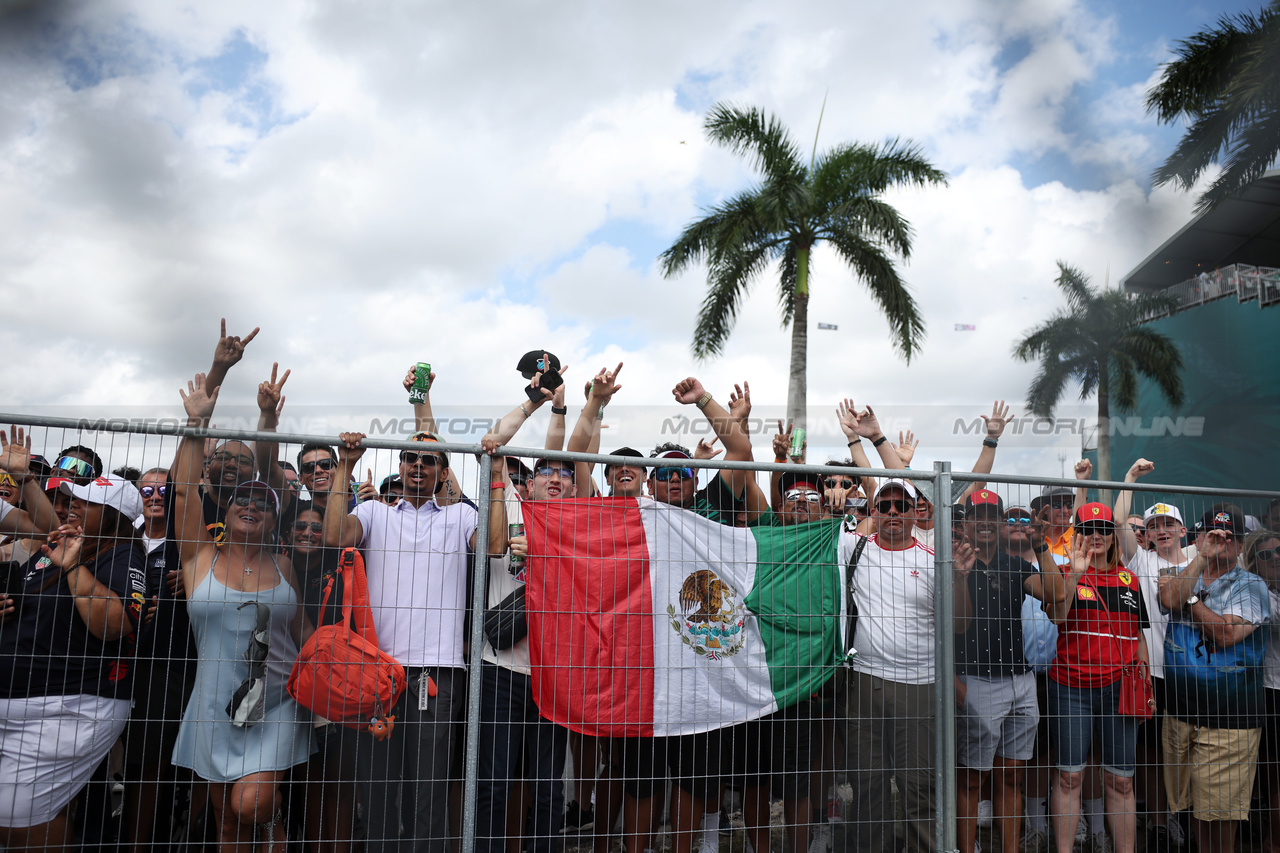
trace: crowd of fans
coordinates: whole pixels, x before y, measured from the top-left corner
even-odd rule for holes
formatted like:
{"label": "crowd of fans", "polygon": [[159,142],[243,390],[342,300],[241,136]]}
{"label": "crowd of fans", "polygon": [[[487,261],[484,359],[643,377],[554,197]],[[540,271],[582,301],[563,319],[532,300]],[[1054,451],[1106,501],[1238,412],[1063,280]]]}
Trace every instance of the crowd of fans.
{"label": "crowd of fans", "polygon": [[[1231,850],[1256,795],[1267,818],[1266,850],[1280,824],[1280,601],[1280,500],[1249,515],[1233,503],[1214,504],[1189,527],[1175,501],[1142,506],[1142,492],[1120,491],[1113,506],[1087,500],[1088,462],[1076,466],[1080,488],[1048,487],[1022,507],[977,483],[940,495],[908,470],[918,442],[908,433],[890,442],[873,412],[845,399],[836,412],[850,452],[824,476],[778,468],[764,487],[752,471],[716,468],[704,486],[681,459],[752,461],[749,385],[736,386],[723,405],[693,377],[675,385],[675,402],[699,408],[716,437],[695,447],[615,448],[599,482],[590,463],[499,456],[537,408],[551,406],[546,449],[599,453],[605,407],[619,391],[620,364],[593,377],[571,431],[559,361],[536,351],[521,362],[528,389],[481,443],[495,458],[493,481],[469,496],[435,434],[429,393],[414,405],[420,449],[400,451],[398,472],[377,484],[360,474],[364,435],[302,446],[293,461],[280,459],[280,443],[182,439],[169,467],[108,473],[92,447],[68,446],[50,463],[34,454],[22,428],[0,433],[0,788],[0,846],[53,850],[88,845],[135,851],[191,843],[244,851],[304,843],[315,852],[452,850],[460,835],[461,730],[469,678],[480,682],[477,849],[553,851],[572,829],[603,853],[620,840],[631,853],[655,850],[664,813],[675,853],[714,852],[730,790],[740,800],[748,845],[757,853],[771,850],[771,801],[781,800],[785,847],[815,853],[831,848],[839,778],[852,790],[844,842],[859,851],[936,850],[934,524],[940,511],[952,517],[959,850],[981,850],[979,825],[993,819],[1002,852],[1135,851],[1142,816],[1146,850]],[[598,738],[559,727],[538,712],[527,637],[501,649],[485,639],[480,672],[466,672],[470,582],[484,574],[488,607],[499,607],[526,584],[531,546],[520,525],[521,503],[599,496],[643,498],[729,526],[838,524],[836,565],[855,624],[829,681],[809,698],[758,721],[726,720],[711,732],[672,738]],[[285,689],[300,648],[314,629],[342,621],[341,550],[362,553],[379,647],[404,666],[407,682],[388,737],[335,724],[308,713]],[[227,336],[224,323],[211,367],[180,394],[191,426],[209,426],[222,383],[256,335]],[[259,383],[260,431],[276,430],[288,370]],[[995,403],[973,472],[990,473],[1010,411]],[[805,463],[806,448],[780,423],[772,462]],[[841,467],[901,469],[896,479],[852,478]],[[479,500],[489,502],[488,541],[478,542]],[[1125,479],[1132,483],[1155,468],[1138,459]],[[1137,680],[1140,709],[1121,697]],[[255,679],[253,643],[266,645]]]}

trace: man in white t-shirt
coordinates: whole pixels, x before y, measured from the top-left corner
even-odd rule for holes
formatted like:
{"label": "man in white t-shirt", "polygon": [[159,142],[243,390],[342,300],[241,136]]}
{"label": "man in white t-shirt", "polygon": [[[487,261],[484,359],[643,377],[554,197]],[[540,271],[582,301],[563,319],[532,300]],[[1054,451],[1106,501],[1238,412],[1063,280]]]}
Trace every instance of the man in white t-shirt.
{"label": "man in white t-shirt", "polygon": [[871,501],[872,516],[860,524],[856,533],[841,532],[839,563],[847,568],[862,539],[867,539],[849,581],[858,613],[853,648],[847,745],[853,752],[854,821],[856,838],[853,848],[866,853],[896,853],[889,787],[891,775],[897,783],[906,813],[906,849],[911,853],[934,850],[934,744],[936,728],[934,701],[934,553],[912,537],[918,493],[909,481],[891,478],[878,487]]}
{"label": "man in white t-shirt", "polygon": [[[1142,513],[1143,536],[1139,537],[1126,525],[1119,527],[1117,539],[1125,568],[1139,579],[1150,623],[1145,636],[1150,661],[1149,665],[1157,707],[1155,715],[1141,726],[1138,744],[1138,800],[1145,800],[1148,817],[1147,849],[1168,849],[1170,832],[1163,775],[1163,754],[1161,737],[1165,707],[1164,671],[1164,643],[1169,614],[1159,606],[1158,587],[1161,575],[1175,575],[1189,564],[1193,556],[1186,554],[1181,544],[1187,532],[1179,508],[1168,503],[1154,503]],[[1126,474],[1125,482],[1132,483],[1154,470],[1154,464],[1146,459],[1137,459]],[[1132,491],[1119,491],[1114,510],[1114,518],[1128,518],[1132,503]],[[1181,826],[1173,831],[1181,835]]]}
{"label": "man in white t-shirt", "polygon": [[[403,498],[392,505],[368,500],[347,512],[352,473],[363,453],[361,433],[343,433],[325,515],[325,544],[329,547],[359,547],[364,555],[372,616],[380,647],[405,667],[408,688],[389,714],[396,718],[392,734],[381,741],[362,731],[357,751],[357,779],[367,832],[366,850],[370,853],[446,852],[449,848],[448,808],[449,772],[456,726],[463,704],[463,628],[468,552],[476,548],[477,509],[465,501],[441,507],[433,497],[437,485],[448,472],[448,454],[428,449],[438,438],[422,431],[411,440],[424,442],[422,450],[400,452],[399,474],[404,486]],[[495,501],[502,502],[502,491],[495,490]]]}

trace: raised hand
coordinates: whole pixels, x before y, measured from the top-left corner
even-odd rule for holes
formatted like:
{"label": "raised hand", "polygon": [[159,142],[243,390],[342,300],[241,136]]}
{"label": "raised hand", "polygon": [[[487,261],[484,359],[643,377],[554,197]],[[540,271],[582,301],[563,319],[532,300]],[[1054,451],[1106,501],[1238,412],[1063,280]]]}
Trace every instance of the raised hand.
{"label": "raised hand", "polygon": [[360,483],[357,489],[357,497],[360,502],[379,499],[379,493],[373,482],[373,474],[371,469],[367,469],[367,476],[366,480]]}
{"label": "raised hand", "polygon": [[1227,546],[1227,531],[1219,529],[1211,529],[1205,534],[1203,552],[1206,560],[1212,561],[1222,556]]}
{"label": "raised hand", "polygon": [[1073,574],[1082,575],[1088,570],[1089,560],[1086,545],[1083,536],[1077,535],[1072,537],[1070,549],[1071,570]]}
{"label": "raised hand", "polygon": [[1153,463],[1144,458],[1140,458],[1133,463],[1126,476],[1126,481],[1132,482],[1152,472],[1155,467]]}
{"label": "raised hand", "polygon": [[693,455],[693,459],[711,459],[718,455],[722,452],[722,448],[715,448],[714,444],[719,440],[717,436],[709,444],[704,438],[700,438],[697,445],[694,450]]}
{"label": "raised hand", "polygon": [[856,430],[859,437],[875,440],[881,437],[883,433],[873,409],[868,405],[865,411],[859,413]]}
{"label": "raised hand", "polygon": [[285,399],[282,395],[282,389],[291,372],[288,368],[277,382],[278,363],[273,363],[270,379],[259,384],[257,395],[257,402],[261,412],[268,415],[273,414],[278,418],[282,410]]}
{"label": "raised hand", "polygon": [[789,457],[793,425],[788,424],[784,432],[782,420],[778,420],[778,433],[773,437],[772,442],[775,460],[785,460]]}
{"label": "raised hand", "polygon": [[347,463],[347,471],[362,457],[365,451],[361,443],[367,435],[357,432],[343,432],[338,435],[341,442],[338,447],[339,463]]}
{"label": "raised hand", "polygon": [[12,441],[8,440],[4,431],[0,429],[0,469],[18,477],[26,475],[29,471],[31,440],[29,436],[25,436],[22,428],[11,424],[9,436],[12,436]]}
{"label": "raised hand", "polygon": [[748,382],[744,381],[741,386],[735,384],[734,389],[729,398],[728,410],[731,416],[743,424],[745,429],[752,407]]}
{"label": "raised hand", "polygon": [[899,443],[893,446],[903,464],[909,466],[914,456],[915,451],[919,444],[919,440],[915,437],[911,431],[899,432]]}
{"label": "raised hand", "polygon": [[[552,400],[552,405],[556,407],[563,407],[563,393],[562,391],[557,401],[555,389],[541,388],[541,379],[546,371],[535,373],[530,383],[532,387],[539,390],[545,398]],[[556,372],[562,377],[567,371],[569,365],[565,364]],[[550,365],[550,355],[544,352],[542,363],[545,365]],[[563,388],[563,380],[560,387]]]}
{"label": "raised hand", "polygon": [[853,401],[846,397],[837,407],[836,412],[841,429],[851,443],[860,437],[857,431],[860,419],[859,414]]}
{"label": "raised hand", "polygon": [[1077,480],[1087,480],[1092,478],[1093,466],[1091,461],[1087,459],[1081,459],[1075,463],[1074,470],[1074,475]]}
{"label": "raised hand", "polygon": [[189,380],[187,393],[179,389],[185,411],[190,419],[203,422],[210,417],[215,407],[220,388],[216,387],[211,389],[206,387],[205,374],[197,373],[193,380]]}
{"label": "raised hand", "polygon": [[673,394],[677,402],[684,404],[695,404],[699,402],[706,392],[699,380],[691,376],[677,383],[673,390]]}
{"label": "raised hand", "polygon": [[994,440],[1000,438],[1007,425],[1010,415],[1010,409],[1002,399],[994,403],[991,416],[981,416],[987,428],[987,438]]}
{"label": "raised hand", "polygon": [[[416,380],[415,372],[416,364],[409,367],[403,382],[404,389],[407,391],[412,391]],[[430,386],[433,386],[436,375],[433,371],[428,374],[428,392],[429,394]]]}
{"label": "raised hand", "polygon": [[954,554],[956,575],[958,579],[962,579],[968,576],[976,564],[976,551],[970,542],[964,540],[955,550]]}
{"label": "raised hand", "polygon": [[624,364],[620,362],[612,372],[602,368],[592,380],[588,387],[588,397],[600,400],[602,405],[606,404],[611,398],[622,386],[616,383],[616,378]]}
{"label": "raised hand", "polygon": [[220,337],[216,345],[213,360],[214,364],[226,368],[233,366],[242,359],[246,347],[256,336],[260,330],[257,326],[244,337],[227,335],[225,318],[221,318],[221,324]]}

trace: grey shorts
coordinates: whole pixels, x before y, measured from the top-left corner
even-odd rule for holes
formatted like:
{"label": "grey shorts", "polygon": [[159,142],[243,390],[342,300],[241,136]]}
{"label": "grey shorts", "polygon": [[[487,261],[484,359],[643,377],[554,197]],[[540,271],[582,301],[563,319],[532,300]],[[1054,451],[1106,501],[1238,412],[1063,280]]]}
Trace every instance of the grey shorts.
{"label": "grey shorts", "polygon": [[1011,678],[993,678],[965,675],[957,676],[966,686],[965,703],[957,712],[956,727],[959,765],[973,770],[990,771],[996,756],[1009,760],[1027,761],[1033,756],[1039,713],[1034,673],[1028,672]]}

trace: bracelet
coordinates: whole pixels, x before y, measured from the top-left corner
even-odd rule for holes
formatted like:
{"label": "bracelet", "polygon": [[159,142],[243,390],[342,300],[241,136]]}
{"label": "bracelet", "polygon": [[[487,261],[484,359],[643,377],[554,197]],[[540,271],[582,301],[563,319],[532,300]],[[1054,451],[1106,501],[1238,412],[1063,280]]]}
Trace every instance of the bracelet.
{"label": "bracelet", "polygon": [[712,399],[712,394],[709,392],[705,392],[696,403],[697,408],[703,411]]}
{"label": "bracelet", "polygon": [[855,439],[848,442],[846,446],[851,448],[856,445],[861,445],[861,437]]}
{"label": "bracelet", "polygon": [[519,405],[519,409],[526,419],[530,416],[530,412],[525,408],[525,404],[523,402]]}
{"label": "bracelet", "polygon": [[1033,552],[1038,555],[1043,553],[1049,550],[1049,544],[1043,543],[1038,547],[1033,547]]}
{"label": "bracelet", "polygon": [[774,462],[777,464],[781,464],[787,462],[787,456],[782,456],[780,457],[776,456]]}
{"label": "bracelet", "polygon": [[596,412],[595,419],[599,420],[603,420],[604,416],[604,412],[603,407]]}
{"label": "bracelet", "polygon": [[553,405],[552,404],[551,411],[553,415],[560,415],[562,416],[567,414],[567,406],[558,408]]}
{"label": "bracelet", "polygon": [[872,444],[873,447],[877,448],[887,441],[887,436],[883,435],[880,438],[873,441]]}
{"label": "bracelet", "polygon": [[501,481],[495,481],[491,483],[490,488],[491,490],[496,489],[505,489],[505,483]]}
{"label": "bracelet", "polygon": [[998,444],[998,440],[988,437],[983,439],[982,443],[984,447],[996,448]]}

